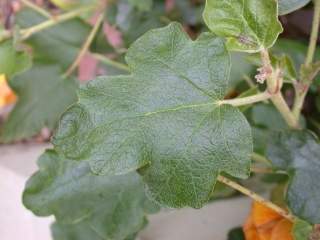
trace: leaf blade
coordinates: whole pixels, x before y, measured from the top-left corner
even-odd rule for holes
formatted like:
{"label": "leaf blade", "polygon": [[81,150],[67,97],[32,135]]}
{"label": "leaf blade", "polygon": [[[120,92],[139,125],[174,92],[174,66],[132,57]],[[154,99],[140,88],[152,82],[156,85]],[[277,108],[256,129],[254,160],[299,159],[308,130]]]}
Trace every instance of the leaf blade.
{"label": "leaf blade", "polygon": [[270,48],[275,42],[278,36],[282,31],[282,27],[278,19],[277,3],[273,1],[245,0],[246,1],[234,0],[223,1],[215,0],[207,0],[205,9],[203,15],[204,21],[211,31],[215,33],[219,36],[227,37],[227,45],[229,50],[249,52],[258,52],[264,49]]}
{"label": "leaf blade", "polygon": [[148,187],[150,196],[165,206],[177,207],[190,206],[199,208],[208,200],[220,171],[224,171],[236,177],[244,178],[249,175],[250,157],[252,150],[252,140],[250,127],[240,111],[230,106],[220,106],[216,103],[225,96],[230,68],[230,59],[221,39],[205,33],[197,41],[191,41],[178,24],[172,24],[167,27],[150,31],[134,43],[129,50],[126,59],[132,71],[131,75],[95,79],[79,91],[79,104],[75,105],[63,115],[59,128],[53,139],[56,150],[61,154],[73,159],[90,161],[91,169],[97,174],[119,175],[138,169]]}
{"label": "leaf blade", "polygon": [[286,197],[289,207],[295,215],[311,223],[319,223],[320,221],[319,201],[320,197],[319,190],[319,179],[320,163],[319,159],[320,153],[320,145],[318,139],[311,133],[307,131],[286,131],[274,133],[271,138],[271,142],[268,144],[267,153],[268,157],[276,168],[287,171],[291,177]]}

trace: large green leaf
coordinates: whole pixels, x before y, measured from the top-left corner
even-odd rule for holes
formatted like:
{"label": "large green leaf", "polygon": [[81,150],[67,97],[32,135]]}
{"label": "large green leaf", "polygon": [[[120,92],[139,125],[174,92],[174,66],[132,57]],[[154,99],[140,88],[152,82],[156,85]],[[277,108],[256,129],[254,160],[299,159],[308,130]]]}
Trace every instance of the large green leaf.
{"label": "large green leaf", "polygon": [[[58,64],[65,69],[70,66],[76,57],[82,45],[90,31],[90,26],[79,19],[73,19],[61,23],[48,29],[33,35],[26,41],[33,48],[33,56],[36,60]],[[40,23],[47,19],[31,9],[26,9],[18,13],[17,18],[17,24],[22,28],[27,28]]]}
{"label": "large green leaf", "polygon": [[320,160],[320,145],[318,139],[311,133],[307,131],[295,131],[287,131],[275,133],[271,136],[267,151],[267,155],[277,169],[286,170],[290,176],[290,182],[287,194],[287,201],[290,208],[295,215],[311,223],[320,223]]}
{"label": "large green leaf", "polygon": [[279,15],[284,15],[294,11],[300,8],[301,8],[310,2],[310,0],[278,0],[279,10]]}
{"label": "large green leaf", "polygon": [[105,238],[101,237],[98,233],[94,231],[86,221],[81,221],[81,222],[73,224],[63,224],[56,222],[51,226],[52,236],[54,240],[101,240],[105,240]]}
{"label": "large green leaf", "polygon": [[[94,231],[86,221],[82,221],[82,222],[74,224],[63,224],[56,222],[51,226],[52,234],[54,240],[103,240],[107,239],[105,238]],[[134,235],[125,238],[125,240],[135,240],[136,234],[132,234]]]}
{"label": "large green leaf", "polygon": [[9,78],[28,69],[31,65],[31,57],[25,52],[16,50],[14,45],[12,41],[8,40],[0,43],[0,74],[4,74]]}
{"label": "large green leaf", "polygon": [[218,175],[221,171],[240,178],[248,178],[250,165],[250,155],[252,151],[252,140],[250,127],[245,118],[239,110],[231,106],[218,104],[227,91],[230,66],[230,60],[222,40],[208,33],[201,35],[197,41],[191,41],[179,24],[173,23],[166,27],[148,32],[133,44],[128,51],[126,59],[133,74],[119,77],[102,77],[90,82],[79,91],[79,103],[70,108],[63,116],[53,140],[56,150],[70,159],[89,160],[93,171],[97,174],[122,174],[139,169],[148,187],[151,196],[161,203],[173,207],[181,207],[185,206],[200,207],[209,199]]}
{"label": "large green leaf", "polygon": [[[140,230],[145,225],[145,216],[150,204],[149,200],[145,197],[144,188],[141,179],[137,173],[132,173],[121,176],[97,176],[92,173],[88,162],[82,161],[83,162],[61,159],[53,150],[47,150],[40,158],[38,163],[40,170],[27,182],[23,197],[23,201],[25,206],[39,216],[46,216],[54,214],[59,224],[75,224],[82,222],[82,229],[90,234],[94,232],[104,239],[112,239],[119,240],[124,239]],[[70,225],[72,229],[77,227]]]}
{"label": "large green leaf", "polygon": [[43,127],[54,128],[62,112],[70,105],[76,101],[76,90],[78,85],[74,79],[63,79],[61,76],[61,72],[59,67],[55,65],[46,65],[38,63],[35,63],[31,69],[9,80],[10,86],[18,96],[18,101],[14,109],[10,114],[8,119],[1,130],[0,141],[3,142],[10,142],[31,137],[39,133]]}
{"label": "large green leaf", "polygon": [[210,30],[220,36],[227,37],[227,46],[230,50],[250,52],[257,52],[263,50],[261,49],[269,48],[274,44],[279,35],[282,31],[281,25],[278,19],[277,1],[265,0],[267,1],[255,0],[207,0],[205,10],[203,16],[206,24]]}

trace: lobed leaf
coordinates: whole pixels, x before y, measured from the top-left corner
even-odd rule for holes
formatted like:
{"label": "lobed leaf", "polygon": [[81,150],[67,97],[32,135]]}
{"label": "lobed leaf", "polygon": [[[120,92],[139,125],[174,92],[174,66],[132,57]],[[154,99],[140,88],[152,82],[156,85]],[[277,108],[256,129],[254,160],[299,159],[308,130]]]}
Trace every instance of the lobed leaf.
{"label": "lobed leaf", "polygon": [[55,215],[60,230],[68,228],[68,234],[85,234],[92,236],[86,239],[91,239],[96,235],[97,239],[108,239],[123,240],[140,230],[145,224],[145,215],[153,205],[149,202],[145,196],[142,182],[138,174],[132,173],[121,176],[96,176],[91,171],[88,162],[73,161],[60,158],[53,150],[47,150],[40,158],[38,163],[39,167],[39,171],[28,180],[23,196],[23,204],[35,214],[41,216]]}
{"label": "lobed leaf", "polygon": [[276,1],[266,0],[268,1],[254,0],[207,0],[205,9],[203,15],[204,21],[211,31],[220,36],[227,38],[227,45],[228,49],[235,51],[254,52],[258,52],[264,49],[271,48],[282,31],[282,26],[278,19],[278,7]]}
{"label": "lobed leaf", "polygon": [[53,140],[56,150],[67,158],[79,160],[89,160],[94,173],[104,175],[114,175],[125,174],[138,169],[148,187],[149,196],[166,206],[177,207],[189,206],[201,207],[209,198],[220,172],[225,172],[235,177],[244,178],[249,177],[250,157],[252,150],[252,139],[250,127],[245,118],[239,110],[231,106],[217,104],[225,95],[227,89],[230,67],[230,59],[221,39],[207,33],[201,35],[197,41],[191,41],[178,24],[174,23],[166,27],[148,32],[133,44],[128,51],[126,59],[133,74],[116,77],[101,77],[82,87],[79,92],[79,103],[70,108],[63,116]]}
{"label": "lobed leaf", "polygon": [[307,131],[292,131],[286,131],[274,133],[270,138],[267,151],[267,156],[271,161],[275,168],[287,171],[290,176],[290,182],[286,196],[288,204],[292,212],[297,216],[311,223],[317,224],[320,223],[320,194],[319,190],[320,186],[320,157],[320,145],[318,139],[311,133]]}

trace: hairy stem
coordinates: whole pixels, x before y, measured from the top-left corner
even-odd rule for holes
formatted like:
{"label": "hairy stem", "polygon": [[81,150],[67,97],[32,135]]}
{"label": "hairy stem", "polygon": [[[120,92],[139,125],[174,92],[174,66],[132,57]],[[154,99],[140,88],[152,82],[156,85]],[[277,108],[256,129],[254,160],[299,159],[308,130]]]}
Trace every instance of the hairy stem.
{"label": "hairy stem", "polygon": [[218,104],[221,105],[225,104],[229,104],[236,107],[255,103],[259,102],[264,101],[271,98],[272,96],[268,91],[264,91],[266,92],[261,93],[251,96],[240,98],[230,99],[218,101]]}
{"label": "hairy stem", "polygon": [[296,220],[296,217],[291,214],[290,213],[271,202],[265,199],[259,195],[250,190],[231,180],[227,178],[220,175],[217,180],[232,188],[248,196],[257,202],[258,202],[268,207],[276,212],[282,216],[293,222]]}
{"label": "hairy stem", "polygon": [[320,0],[315,0],[314,3],[315,4],[314,9],[314,14],[312,26],[312,30],[310,38],[308,50],[307,55],[305,62],[305,65],[310,65],[313,61],[314,56],[316,48],[318,36],[319,29],[320,15]]}
{"label": "hairy stem", "polygon": [[267,74],[267,86],[268,92],[272,95],[271,100],[274,105],[280,113],[284,119],[290,127],[295,129],[299,128],[299,123],[291,111],[289,107],[285,101],[281,92],[282,84],[282,80],[281,73],[280,69],[275,69],[272,67],[269,54],[267,50],[263,50],[261,53],[261,58],[264,70]]}
{"label": "hairy stem", "polygon": [[281,93],[282,92],[279,92],[272,97],[271,100],[280,113],[287,123],[291,128],[297,129],[299,128],[299,124],[298,121],[292,113],[290,109],[284,99]]}
{"label": "hairy stem", "polygon": [[77,67],[81,60],[88,50],[100,26],[103,22],[104,16],[104,14],[100,14],[90,33],[87,38],[80,50],[76,58],[72,64],[67,70],[64,75],[64,77],[67,77],[72,74],[72,73]]}
{"label": "hairy stem", "polygon": [[106,56],[99,54],[92,54],[93,57],[102,62],[102,63],[107,65],[110,66],[114,67],[120,70],[122,70],[127,72],[131,71],[130,70],[128,66],[124,64],[113,60],[106,57]]}
{"label": "hairy stem", "polygon": [[[314,11],[314,15],[313,19],[312,28],[309,44],[308,50],[304,66],[307,67],[311,65],[313,61],[316,48],[319,30],[320,16],[320,0],[315,0],[314,3],[315,4]],[[296,93],[294,105],[293,109],[293,113],[296,119],[299,119],[302,110],[306,95],[307,95],[311,82],[305,79],[300,79],[300,85],[297,85],[295,93]]]}
{"label": "hairy stem", "polygon": [[21,0],[22,3],[28,7],[39,13],[45,17],[47,18],[51,18],[52,16],[49,12],[44,9],[40,7],[34,3],[28,0]]}

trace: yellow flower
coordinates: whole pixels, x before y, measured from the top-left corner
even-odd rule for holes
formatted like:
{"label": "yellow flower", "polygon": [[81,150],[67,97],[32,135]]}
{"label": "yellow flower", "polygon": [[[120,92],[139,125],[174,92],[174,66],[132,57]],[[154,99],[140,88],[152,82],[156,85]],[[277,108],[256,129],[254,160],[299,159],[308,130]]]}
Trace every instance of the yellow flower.
{"label": "yellow flower", "polygon": [[8,85],[6,78],[4,74],[0,74],[0,107],[2,107],[13,103],[16,101],[16,97],[15,95]]}
{"label": "yellow flower", "polygon": [[245,234],[246,240],[293,240],[292,231],[293,224],[288,220],[277,213],[271,209],[257,202],[254,202],[252,208],[251,212],[245,223],[243,229]]}

